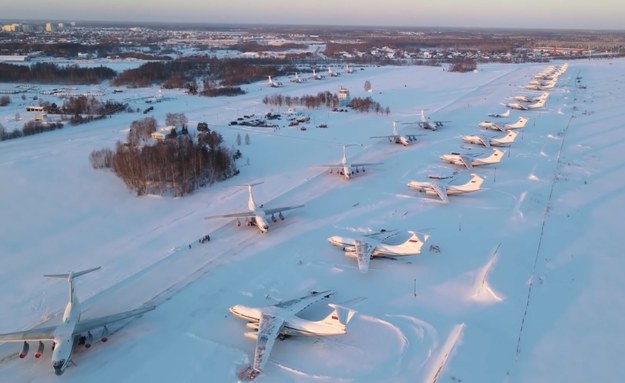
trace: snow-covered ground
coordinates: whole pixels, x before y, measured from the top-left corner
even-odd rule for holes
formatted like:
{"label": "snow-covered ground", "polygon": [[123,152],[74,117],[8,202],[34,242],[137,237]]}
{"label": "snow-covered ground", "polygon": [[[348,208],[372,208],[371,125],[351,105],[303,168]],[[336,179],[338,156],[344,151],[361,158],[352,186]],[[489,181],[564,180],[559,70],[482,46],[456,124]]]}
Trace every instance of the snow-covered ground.
{"label": "snow-covered ground", "polygon": [[[503,112],[511,96],[536,93],[521,88],[548,65],[482,65],[476,73],[457,74],[430,67],[380,67],[297,85],[281,78],[284,88],[269,88],[263,83],[248,86],[246,96],[212,99],[172,93],[150,113],[162,124],[167,112],[185,112],[192,125],[204,120],[234,146],[238,135],[249,134],[250,144],[241,147],[240,175],[182,198],[133,195],[111,172],[91,170],[88,154],[124,138],[130,121],[145,117],[142,113],[119,114],[108,119],[0,144],[0,333],[27,329],[43,323],[57,323],[67,297],[67,286],[41,275],[102,266],[102,271],[78,278],[77,290],[86,318],[131,309],[151,301],[157,309],[122,326],[106,344],[99,342],[88,351],[79,347],[62,379],[66,382],[158,382],[237,381],[237,372],[253,360],[254,342],[242,336],[246,326],[227,311],[233,304],[268,305],[321,289],[336,289],[335,303],[365,296],[344,337],[290,338],[276,344],[259,382],[554,382],[618,382],[625,373],[621,358],[625,343],[623,258],[623,218],[625,214],[625,137],[622,131],[625,60],[573,61],[552,90],[545,109],[512,113],[508,122],[524,115],[530,120],[498,166],[473,169],[486,179],[481,192],[451,198],[447,205],[407,189],[406,182],[457,173],[457,183],[468,178],[469,171],[440,162],[442,153],[485,151],[462,143],[461,135],[481,132],[477,125],[490,112]],[[226,126],[239,115],[271,111],[260,101],[266,93],[301,95],[336,90],[342,84],[356,97],[370,97],[392,110],[391,116],[313,110],[307,131],[285,127],[277,129]],[[333,234],[352,235],[381,229],[417,230],[430,235],[421,255],[392,260],[372,259],[368,275],[359,273],[355,262],[325,240]],[[247,191],[234,185],[260,181],[255,198],[268,207],[304,203],[304,208],[290,211],[264,235],[254,228],[236,227],[233,220],[203,220],[204,216],[246,209]],[[43,359],[17,359],[20,344],[0,344],[0,382],[58,382],[50,367],[49,344]],[[360,162],[384,162],[347,181],[314,165],[339,161],[342,142],[362,145],[347,147],[348,159]],[[419,133],[419,142],[407,147],[368,137],[389,134],[395,119],[404,133]],[[400,124],[417,120],[421,108],[434,120],[450,121],[436,133]],[[143,110],[156,89],[129,89],[116,95]],[[22,126],[10,120],[31,101],[14,99],[0,114],[4,126]],[[312,319],[325,316],[331,310],[321,302],[301,314]],[[209,232],[212,241],[201,245],[197,240]],[[364,92],[364,80],[370,80],[374,92]],[[313,127],[326,122],[327,130]]]}

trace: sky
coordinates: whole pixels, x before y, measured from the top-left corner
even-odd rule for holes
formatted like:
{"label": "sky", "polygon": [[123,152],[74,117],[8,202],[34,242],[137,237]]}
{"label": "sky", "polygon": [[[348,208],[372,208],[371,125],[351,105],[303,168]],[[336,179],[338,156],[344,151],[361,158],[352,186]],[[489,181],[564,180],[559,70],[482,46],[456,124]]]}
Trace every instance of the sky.
{"label": "sky", "polygon": [[33,0],[26,3],[4,0],[1,7],[3,19],[59,20],[66,21],[92,20],[115,21],[142,21],[229,23],[344,25],[400,26],[489,27],[569,29],[622,29],[625,16],[625,3],[620,0],[602,0],[574,3],[562,0],[531,0],[516,2],[505,2],[497,0],[441,0],[434,2],[422,2],[403,0],[387,0],[383,2],[368,2],[353,0],[322,0],[303,2],[280,0],[231,0],[227,1],[179,0],[175,2],[167,0],[140,0],[129,2],[122,0],[111,0],[104,2],[87,2],[80,0]]}

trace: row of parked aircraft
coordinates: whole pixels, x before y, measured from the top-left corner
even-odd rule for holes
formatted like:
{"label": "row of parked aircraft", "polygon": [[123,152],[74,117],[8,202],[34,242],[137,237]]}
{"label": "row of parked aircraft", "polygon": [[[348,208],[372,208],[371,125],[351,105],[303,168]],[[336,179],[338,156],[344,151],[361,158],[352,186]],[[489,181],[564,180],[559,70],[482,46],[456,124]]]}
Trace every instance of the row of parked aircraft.
{"label": "row of parked aircraft", "polygon": [[[247,322],[246,326],[252,332],[245,332],[245,336],[256,340],[253,364],[244,373],[244,378],[252,379],[262,372],[276,339],[294,335],[309,336],[329,336],[345,334],[347,325],[356,313],[345,305],[329,304],[332,312],[321,320],[312,322],[296,315],[312,304],[331,297],[336,292],[329,290],[320,292],[314,291],[305,296],[263,307],[232,306],[229,310],[233,315]],[[35,358],[41,358],[45,347],[43,342],[52,342],[52,369],[56,375],[61,375],[70,363],[73,351],[79,344],[89,348],[94,340],[93,331],[101,328],[100,340],[106,343],[109,333],[108,325],[139,316],[155,309],[154,305],[147,305],[128,311],[91,319],[81,320],[80,304],[74,292],[75,278],[101,269],[97,267],[80,271],[61,274],[49,274],[44,277],[67,279],[69,289],[68,301],[60,324],[33,328],[29,330],[0,334],[0,342],[23,342],[19,357],[26,358],[30,348],[29,342],[38,342]],[[421,237],[415,231],[409,231],[410,236],[405,242],[394,245],[388,244],[388,240],[400,232],[383,230],[378,233],[363,235],[358,238],[349,238],[341,236],[332,236],[327,239],[329,243],[342,249],[346,256],[356,259],[359,270],[364,273],[368,271],[370,259],[380,256],[393,257],[419,254],[423,245],[428,239],[427,235]],[[305,205],[297,205],[267,208],[255,202],[252,190],[259,182],[246,185],[249,194],[247,211],[207,217],[207,219],[220,218],[236,218],[238,227],[244,219],[249,226],[256,226],[263,234],[269,230],[269,221],[284,220],[283,212],[300,208]],[[435,196],[447,202],[447,196],[468,193],[479,190],[484,180],[478,174],[472,174],[471,179],[463,185],[442,184],[433,180],[424,182],[410,181],[407,186],[416,191]],[[440,157],[442,161],[472,169],[476,166],[499,163],[505,152],[494,147],[493,152],[485,157],[475,155],[455,153],[445,154]],[[520,117],[515,123],[505,124],[495,129],[515,134],[508,143],[502,138],[468,140],[463,136],[463,141],[488,146],[497,146],[501,144],[511,144],[516,136],[514,130],[525,127],[527,119]],[[348,179],[356,172],[365,171],[364,167],[381,163],[349,163],[346,157],[346,145],[344,145],[342,158],[339,164],[318,165],[327,167]],[[380,136],[405,145],[416,138],[401,140],[394,123],[392,136]],[[558,76],[566,70],[564,66],[542,76]],[[506,118],[510,115],[508,110],[500,114],[491,113],[489,117]],[[500,124],[481,122],[480,127],[492,129]],[[535,102],[529,99],[521,102]]]}
{"label": "row of parked aircraft", "polygon": [[[277,81],[272,78],[272,76],[268,76],[267,86],[276,88],[285,85],[281,82]],[[316,71],[313,67],[312,71],[312,75],[308,79],[317,80],[323,80],[325,77],[325,75],[316,72]],[[294,77],[290,79],[290,82],[297,83],[304,83],[307,79],[300,77],[298,72],[294,72]],[[327,76],[332,77],[337,77],[342,73],[333,71],[331,67],[328,67]],[[353,68],[346,64],[344,68],[344,72],[349,74],[353,73]]]}
{"label": "row of parked aircraft", "polygon": [[[360,272],[367,273],[371,259],[377,256],[390,257],[419,254],[423,245],[428,239],[428,235],[421,237],[415,231],[409,231],[410,236],[405,242],[395,245],[389,245],[386,241],[399,233],[395,231],[389,232],[382,231],[374,234],[363,235],[358,238],[349,238],[341,236],[332,236],[327,239],[329,243],[342,249],[346,256],[356,259]],[[514,122],[500,124],[484,122],[480,123],[480,127],[505,132],[504,137],[464,136],[462,141],[494,148],[491,154],[482,157],[473,154],[449,153],[441,156],[442,161],[472,169],[476,166],[495,164],[502,160],[504,152],[496,147],[511,145],[517,136],[516,130],[524,128],[529,120],[521,116]],[[442,184],[439,180],[419,181],[410,181],[407,186],[413,190],[437,197],[446,202],[448,196],[469,193],[479,191],[485,179],[476,174],[471,174],[470,180],[462,185]],[[257,339],[254,361],[247,375],[253,377],[262,371],[265,356],[270,349],[279,331],[269,324],[265,325],[253,321],[247,326],[259,331],[249,335]],[[346,145],[344,145],[341,163],[321,166],[331,168],[330,172],[335,172],[349,180],[356,173],[365,172],[365,166],[378,165],[382,163],[349,163],[346,154]],[[406,146],[417,140],[415,135],[400,135],[394,122],[393,125],[393,135],[377,136],[371,138],[387,138],[391,142]],[[353,310],[344,309],[342,317],[336,310],[329,317],[346,318],[334,324],[341,333],[353,315]],[[435,130],[443,126],[444,121],[433,122],[426,119],[422,111],[419,125],[426,129]],[[535,98],[523,100],[516,98],[521,102],[529,102],[533,104],[546,101],[548,94],[545,92]],[[491,113],[488,117],[505,118],[510,117],[510,109],[503,113]],[[264,322],[288,323],[281,318]],[[253,316],[241,316],[233,311],[234,314],[247,320]],[[333,329],[323,333],[334,334]],[[328,317],[322,321],[329,322]],[[252,200],[250,187],[250,200]]]}
{"label": "row of parked aircraft", "polygon": [[[253,363],[245,373],[247,378],[253,378],[262,372],[269,353],[276,339],[289,335],[315,335],[320,336],[345,334],[347,325],[355,313],[352,309],[337,305],[329,304],[333,310],[326,318],[316,322],[308,321],[295,315],[309,305],[329,297],[334,291],[324,291],[263,308],[249,308],[241,306],[233,306],[230,310],[232,314],[248,322],[247,327],[253,330],[244,335],[257,340]],[[421,237],[415,231],[409,231],[410,236],[405,242],[394,245],[388,244],[389,239],[396,236],[400,232],[383,230],[377,233],[363,235],[357,238],[350,238],[342,236],[332,236],[327,239],[329,243],[342,249],[346,256],[356,259],[359,271],[364,273],[368,271],[370,260],[375,257],[393,257],[419,254],[423,245],[428,239],[427,235]],[[479,127],[506,132],[504,137],[463,136],[463,141],[494,148],[491,154],[482,157],[472,154],[448,153],[440,157],[442,161],[472,169],[477,166],[499,163],[505,152],[495,147],[513,144],[517,134],[515,130],[525,128],[528,119],[520,116],[517,121],[503,124],[482,122]],[[448,196],[479,191],[484,179],[476,174],[471,174],[470,180],[462,185],[441,184],[438,180],[408,182],[407,186],[413,190],[437,197],[446,202]],[[248,219],[248,224],[257,226],[265,234],[268,228],[265,218],[269,215],[280,214],[284,211],[301,207],[304,205],[288,206],[268,209],[255,205],[251,187],[258,184],[248,184],[249,197],[247,214],[231,214],[206,218],[237,217],[237,224],[240,225],[240,218]],[[342,159],[339,163],[319,165],[325,167],[349,180],[354,174],[365,171],[365,166],[378,165],[382,163],[351,163],[347,160],[346,149],[347,145],[343,145]],[[393,135],[377,136],[371,138],[387,138],[392,142],[406,146],[417,140],[415,135],[400,135],[394,122]],[[443,122],[433,122],[426,120],[422,113],[422,128],[435,130],[443,126]],[[510,110],[500,114],[492,113],[488,117],[505,118],[510,117]],[[548,94],[543,93],[538,99],[545,101]],[[529,99],[517,101],[534,103],[538,100]]]}

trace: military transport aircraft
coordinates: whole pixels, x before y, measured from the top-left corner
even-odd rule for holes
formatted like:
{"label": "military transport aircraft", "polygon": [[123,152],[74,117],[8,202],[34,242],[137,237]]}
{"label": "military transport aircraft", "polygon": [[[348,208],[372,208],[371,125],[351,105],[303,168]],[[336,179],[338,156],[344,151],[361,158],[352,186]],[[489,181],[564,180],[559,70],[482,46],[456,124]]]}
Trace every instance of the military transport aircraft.
{"label": "military transport aircraft", "polygon": [[85,348],[89,348],[94,340],[91,331],[98,328],[102,328],[101,341],[106,342],[108,338],[108,330],[107,325],[126,319],[138,316],[155,309],[155,306],[148,306],[129,311],[96,318],[81,320],[80,304],[74,293],[74,278],[101,269],[97,267],[81,271],[64,274],[54,274],[44,275],[45,277],[67,279],[69,287],[69,299],[63,315],[61,324],[39,327],[28,330],[4,334],[0,334],[0,342],[24,342],[19,357],[23,359],[27,356],[29,349],[29,341],[38,341],[38,347],[34,356],[38,359],[43,355],[45,341],[52,341],[52,366],[56,375],[62,375],[71,360],[71,356],[75,347],[79,344],[84,344]]}
{"label": "military transport aircraft", "polygon": [[466,183],[462,185],[453,185],[443,184],[433,180],[431,181],[412,181],[407,184],[408,187],[418,192],[424,193],[428,195],[436,196],[443,202],[448,202],[448,196],[474,192],[479,191],[484,180],[483,178],[476,174],[472,174],[472,178]]}
{"label": "military transport aircraft", "polygon": [[353,310],[334,304],[328,304],[334,310],[323,319],[318,321],[313,321],[300,318],[297,314],[316,302],[326,299],[333,295],[334,291],[328,290],[320,292],[314,291],[307,295],[299,298],[280,302],[274,305],[262,307],[249,307],[241,305],[232,306],[229,310],[235,316],[248,322],[245,327],[254,331],[243,333],[247,337],[256,340],[256,344],[253,363],[244,373],[246,378],[253,379],[262,372],[277,337],[283,339],[287,336],[333,336],[345,334],[347,325],[355,314]]}
{"label": "military transport aircraft", "polygon": [[360,171],[365,172],[365,166],[379,165],[383,163],[348,163],[346,156],[346,147],[354,145],[342,145],[343,151],[341,162],[334,164],[328,164],[316,165],[317,167],[321,167],[330,168],[330,174],[335,170],[336,174],[344,176],[348,181],[355,173],[359,173]]}
{"label": "military transport aircraft", "polygon": [[341,236],[332,236],[328,238],[329,243],[342,249],[347,257],[356,258],[360,273],[366,273],[369,267],[369,263],[372,258],[378,256],[393,257],[415,255],[420,254],[421,249],[428,237],[427,235],[421,240],[415,231],[408,231],[411,235],[405,242],[395,245],[384,243],[387,239],[398,234],[397,231],[388,232],[384,231],[377,233],[365,235],[358,238],[349,238]]}
{"label": "military transport aircraft", "polygon": [[471,169],[475,166],[479,166],[484,165],[500,163],[502,159],[504,152],[496,148],[494,148],[492,153],[485,157],[478,157],[474,154],[463,154],[454,152],[446,154],[444,154],[439,158],[443,161],[452,164],[465,166],[467,169]]}
{"label": "military transport aircraft", "polygon": [[384,136],[373,136],[369,138],[387,138],[391,142],[402,145],[407,146],[411,143],[409,142],[417,141],[416,135],[403,135],[399,134],[396,126],[396,122],[394,120],[393,125],[393,134]]}
{"label": "military transport aircraft", "polygon": [[248,203],[248,211],[232,213],[223,215],[218,215],[205,217],[205,219],[226,218],[237,218],[237,227],[241,227],[241,223],[240,219],[245,219],[248,226],[256,226],[264,235],[269,229],[269,225],[266,218],[270,216],[273,222],[277,222],[276,213],[281,221],[285,219],[281,212],[303,207],[304,205],[287,206],[283,207],[265,208],[262,204],[258,205],[255,203],[252,191],[252,187],[264,183],[262,182],[255,183],[244,185],[236,185],[248,187],[249,196]]}

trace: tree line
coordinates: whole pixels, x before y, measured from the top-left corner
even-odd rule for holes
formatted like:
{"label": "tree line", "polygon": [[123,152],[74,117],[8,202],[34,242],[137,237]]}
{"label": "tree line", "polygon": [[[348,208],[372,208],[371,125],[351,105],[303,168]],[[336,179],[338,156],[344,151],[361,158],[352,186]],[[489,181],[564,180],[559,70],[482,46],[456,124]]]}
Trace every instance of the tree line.
{"label": "tree line", "polygon": [[0,141],[18,138],[31,135],[55,130],[60,129],[64,126],[62,122],[54,122],[36,121],[32,120],[25,123],[21,129],[15,129],[12,131],[8,131],[4,126],[0,124]]}
{"label": "tree line", "polygon": [[288,107],[295,106],[304,106],[308,108],[315,109],[324,106],[332,109],[337,107],[339,104],[338,96],[328,91],[320,92],[315,95],[292,96],[280,94],[265,95],[262,102],[267,105],[272,105],[282,107],[283,105]]}
{"label": "tree line", "polygon": [[[340,102],[338,95],[332,93],[328,91],[324,91],[314,95],[293,96],[278,94],[266,95],[262,101],[265,105],[269,105],[281,107],[284,106],[288,107],[295,106],[303,106],[310,109],[316,109],[323,106],[334,110],[339,106]],[[390,114],[390,107],[384,107],[370,97],[363,98],[354,98],[350,100],[347,106],[359,112],[369,112],[373,111],[378,114]]]}
{"label": "tree line", "polygon": [[82,68],[75,65],[62,66],[52,63],[37,63],[30,65],[17,65],[5,63],[0,63],[0,82],[6,82],[56,84],[97,84],[115,77],[116,72],[110,68],[102,66],[89,68]]}
{"label": "tree line", "polygon": [[190,193],[197,188],[232,176],[238,173],[233,155],[230,150],[222,146],[223,139],[217,132],[211,131],[200,132],[195,140],[188,132],[185,125],[181,134],[174,129],[165,140],[150,141],[147,137],[156,130],[156,121],[152,118],[132,122],[127,143],[117,142],[115,150],[107,149],[95,150],[90,155],[90,162],[94,169],[110,168],[128,187],[139,195],[149,193],[182,196]]}
{"label": "tree line", "polygon": [[204,95],[208,96],[226,94],[242,93],[241,89],[236,86],[266,79],[268,75],[275,76],[284,75],[295,72],[294,67],[285,65],[284,60],[274,59],[250,59],[228,58],[222,59],[206,56],[180,58],[170,61],[152,62],[146,63],[137,68],[125,70],[112,80],[112,84],[116,86],[143,87],[157,84],[167,88],[177,88],[200,89],[196,79],[202,79],[204,87]]}
{"label": "tree line", "polygon": [[472,59],[464,58],[458,58],[453,61],[448,69],[449,72],[458,72],[462,73],[469,72],[473,71],[477,69],[477,64],[476,60]]}
{"label": "tree line", "polygon": [[[111,100],[101,101],[94,97],[89,97],[82,95],[74,97],[70,97],[64,101],[63,105],[59,107],[56,103],[41,102],[45,112],[50,114],[71,115],[69,121],[72,125],[76,125],[103,118],[110,114],[127,109],[127,104],[116,102]],[[65,125],[60,121],[30,120],[25,123],[21,129],[15,129],[9,132],[4,126],[0,125],[0,141],[18,138],[35,134],[42,133],[62,128]],[[67,117],[63,116],[62,119],[66,121]]]}

